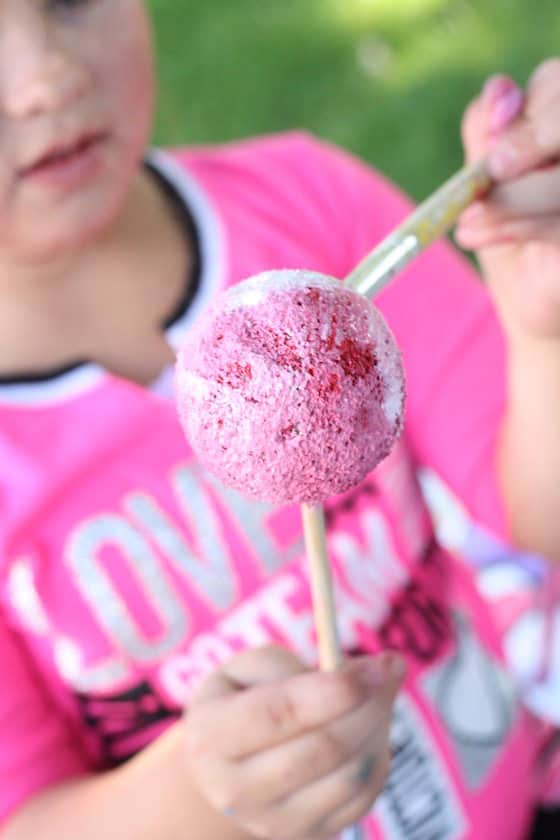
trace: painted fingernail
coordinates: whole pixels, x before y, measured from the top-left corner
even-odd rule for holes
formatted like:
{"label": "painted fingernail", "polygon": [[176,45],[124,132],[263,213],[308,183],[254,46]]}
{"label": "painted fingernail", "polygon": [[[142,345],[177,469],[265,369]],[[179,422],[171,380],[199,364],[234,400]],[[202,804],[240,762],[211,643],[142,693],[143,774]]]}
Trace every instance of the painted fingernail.
{"label": "painted fingernail", "polygon": [[399,653],[391,651],[387,651],[380,654],[368,662],[367,666],[364,672],[364,680],[368,685],[381,686],[386,684],[391,681],[400,681],[404,678],[406,671],[406,664],[404,659]]}
{"label": "painted fingernail", "polygon": [[515,87],[515,82],[505,75],[499,74],[491,77],[487,80],[483,87],[481,96],[483,101],[486,105],[491,106],[496,100]]}
{"label": "painted fingernail", "polygon": [[489,119],[489,126],[491,131],[495,133],[500,131],[510,124],[521,112],[524,101],[524,95],[520,88],[516,86],[506,92],[495,101],[491,108]]}

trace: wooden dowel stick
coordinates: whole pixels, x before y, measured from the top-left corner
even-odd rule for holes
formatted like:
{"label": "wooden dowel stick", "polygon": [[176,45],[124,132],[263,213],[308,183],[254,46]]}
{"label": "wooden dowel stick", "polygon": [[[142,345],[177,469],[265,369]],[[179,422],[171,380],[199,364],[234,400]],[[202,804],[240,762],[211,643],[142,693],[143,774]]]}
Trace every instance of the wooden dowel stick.
{"label": "wooden dowel stick", "polygon": [[324,511],[322,505],[310,505],[302,504],[301,509],[306,551],[309,565],[313,605],[319,652],[319,662],[322,670],[332,671],[342,663],[342,654],[338,634],[332,577],[328,555]]}
{"label": "wooden dowel stick", "polygon": [[[321,669],[325,671],[333,671],[341,665],[343,658],[337,627],[333,582],[327,547],[324,510],[322,505],[310,505],[302,504],[301,509],[305,546],[309,567],[316,632],[318,641],[319,661]],[[343,834],[344,840],[364,840],[364,834],[359,824],[348,828]]]}

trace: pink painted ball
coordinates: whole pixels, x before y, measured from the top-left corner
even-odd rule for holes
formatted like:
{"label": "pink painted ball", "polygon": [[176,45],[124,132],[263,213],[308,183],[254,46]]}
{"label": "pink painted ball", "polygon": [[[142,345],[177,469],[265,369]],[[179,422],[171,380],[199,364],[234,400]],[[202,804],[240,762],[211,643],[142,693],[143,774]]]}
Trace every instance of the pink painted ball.
{"label": "pink painted ball", "polygon": [[340,281],[314,272],[286,270],[265,273],[246,280],[219,296],[190,332],[178,355],[175,380],[178,413],[186,435],[199,460],[224,483],[252,498],[275,503],[319,503],[356,485],[389,453],[402,429],[405,393],[405,380],[400,351],[383,317],[368,299],[345,287]]}

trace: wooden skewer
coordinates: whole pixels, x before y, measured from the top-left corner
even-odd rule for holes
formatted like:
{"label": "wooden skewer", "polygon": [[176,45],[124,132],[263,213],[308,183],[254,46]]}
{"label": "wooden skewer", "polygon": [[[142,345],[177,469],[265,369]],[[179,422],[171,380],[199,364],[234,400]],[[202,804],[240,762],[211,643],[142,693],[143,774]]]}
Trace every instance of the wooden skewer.
{"label": "wooden skewer", "polygon": [[[322,670],[327,671],[336,670],[344,660],[337,627],[336,612],[332,574],[328,556],[324,509],[322,505],[311,505],[303,504],[301,508],[306,552],[309,564],[313,605],[319,652],[319,663]],[[343,835],[344,840],[364,840],[364,833],[358,824],[347,829]]]}
{"label": "wooden skewer", "polygon": [[306,552],[309,564],[313,605],[318,643],[319,661],[322,670],[331,671],[339,667],[343,658],[338,634],[332,577],[328,555],[324,511],[323,506],[302,504],[301,508]]}

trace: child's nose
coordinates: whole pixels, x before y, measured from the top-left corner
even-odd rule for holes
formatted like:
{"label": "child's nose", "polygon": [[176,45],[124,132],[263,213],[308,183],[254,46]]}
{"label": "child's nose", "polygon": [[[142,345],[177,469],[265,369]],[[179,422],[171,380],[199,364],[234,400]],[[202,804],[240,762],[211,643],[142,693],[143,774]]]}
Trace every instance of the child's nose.
{"label": "child's nose", "polygon": [[23,22],[3,27],[0,33],[0,108],[5,116],[18,119],[34,116],[62,109],[80,96],[87,87],[88,79],[87,69],[71,51],[71,46],[62,42],[47,24],[40,20],[27,21]]}

